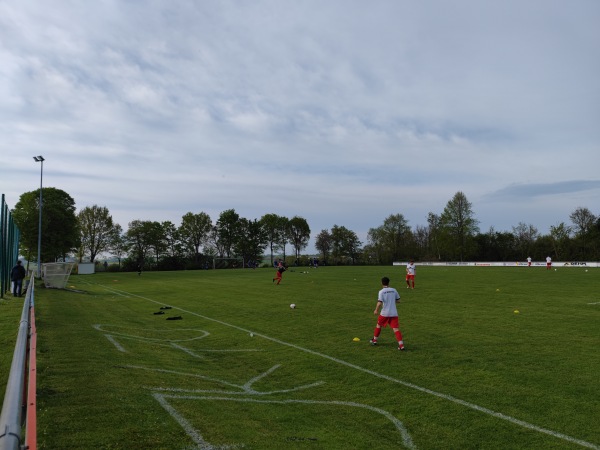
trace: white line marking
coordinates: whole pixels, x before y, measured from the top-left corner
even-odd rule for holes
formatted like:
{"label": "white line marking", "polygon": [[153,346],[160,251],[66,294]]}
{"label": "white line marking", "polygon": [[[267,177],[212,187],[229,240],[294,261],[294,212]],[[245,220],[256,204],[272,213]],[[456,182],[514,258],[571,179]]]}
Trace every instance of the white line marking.
{"label": "white line marking", "polygon": [[251,388],[253,383],[261,379],[280,366],[278,365],[251,380],[247,383],[243,385],[237,385],[221,379],[212,378],[204,375],[180,372],[172,370],[131,365],[126,365],[121,367],[139,370],[154,371],[154,372],[174,374],[180,376],[198,378],[208,381],[232,387],[240,390],[240,392],[234,392],[222,390],[183,389],[177,388],[157,388],[149,387],[148,389],[163,391],[177,392],[198,393],[221,393],[235,395],[269,395],[293,392],[319,386],[326,383],[322,381],[309,384],[303,385],[288,389],[267,391],[257,391]]}
{"label": "white line marking", "polygon": [[204,357],[193,352],[193,351],[182,346],[174,343],[171,343],[171,346],[182,351],[187,354],[191,356],[199,359],[203,359]]}
{"label": "white line marking", "polygon": [[[227,397],[197,396],[165,395],[154,393],[153,395],[161,404],[166,409],[165,405],[169,405],[169,412],[173,411],[176,412],[168,403],[165,398],[193,400],[228,401],[252,403],[271,404],[297,404],[320,405],[328,405],[345,406],[366,409],[382,415],[394,425],[401,435],[404,446],[410,449],[416,448],[408,432],[401,421],[388,412],[384,410],[369,405],[352,402],[336,401],[300,400],[266,400],[250,398],[233,398]],[[200,434],[186,422],[193,432],[197,435]]]}
{"label": "white line marking", "polygon": [[198,431],[165,400],[163,395],[156,393],[152,393],[153,396],[159,403],[169,414],[174,420],[179,423],[186,433],[198,446],[197,448],[201,450],[227,449],[231,448],[235,448],[235,446],[214,446],[206,442]]}
{"label": "white line marking", "polygon": [[[449,395],[438,392],[370,370],[325,354],[308,349],[261,334],[252,331],[238,326],[191,311],[178,307],[173,306],[173,308],[178,310],[212,322],[217,323],[247,333],[253,332],[255,336],[258,336],[276,343],[296,349],[337,363],[354,369],[404,386],[466,407],[522,427],[534,431],[549,435],[562,440],[588,448],[596,450],[600,450],[600,446],[595,444],[544,428],[504,414],[460,399]],[[139,295],[129,293],[129,295],[157,304],[162,304],[161,302]]]}
{"label": "white line marking", "polygon": [[132,369],[151,371],[162,373],[172,374],[189,377],[202,379],[224,385],[236,388],[237,389],[243,389],[243,387],[226,381],[197,374],[188,373],[184,373],[172,370],[166,369],[153,368],[141,366],[131,365],[125,365],[121,367]]}
{"label": "white line marking", "polygon": [[[137,330],[135,328],[131,328],[119,326],[114,326],[106,324],[94,324],[93,326],[96,330],[108,333],[114,336],[119,336],[125,338],[143,341],[158,342],[162,341],[171,342],[187,342],[202,339],[210,335],[210,333],[204,330],[196,329],[180,329],[176,330],[166,329],[152,329],[152,333],[159,333],[163,332],[168,333],[173,333],[175,332],[180,333],[188,331],[199,333],[199,335],[195,337],[183,339],[169,339],[162,337],[157,338],[134,335],[130,333],[119,332],[114,329],[117,328],[124,328],[129,331]],[[144,328],[145,329],[138,329],[144,332],[148,332],[148,329]],[[114,328],[112,329],[104,329],[106,328]]]}
{"label": "white line marking", "polygon": [[[179,329],[178,332],[191,331],[204,334],[193,338],[184,339],[150,338],[122,333],[111,332],[111,335],[105,334],[105,336],[112,336],[108,339],[121,351],[128,352],[117,340],[115,336],[122,340],[132,340],[146,343],[150,342],[155,345],[176,348],[191,355],[200,359],[205,357],[196,354],[182,345],[176,344],[176,342],[186,342],[198,340],[210,335],[207,331],[196,329]],[[215,349],[200,349],[201,352],[225,353],[238,352],[260,352],[263,350],[257,349],[233,349],[229,350]],[[101,332],[110,332],[104,329],[106,327],[110,328],[112,326],[105,324],[96,324],[92,327]],[[174,330],[166,329],[153,329],[154,333],[167,332],[172,333]]]}
{"label": "white line marking", "polygon": [[127,353],[126,352],[128,351],[123,347],[121,346],[119,342],[114,339],[113,336],[107,334],[103,335],[121,352]]}

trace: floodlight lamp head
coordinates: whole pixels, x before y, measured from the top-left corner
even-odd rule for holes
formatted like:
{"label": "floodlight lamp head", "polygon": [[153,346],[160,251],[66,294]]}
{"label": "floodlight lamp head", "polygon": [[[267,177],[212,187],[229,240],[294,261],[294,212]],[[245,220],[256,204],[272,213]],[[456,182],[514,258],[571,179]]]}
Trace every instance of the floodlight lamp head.
{"label": "floodlight lamp head", "polygon": [[34,156],[33,159],[37,162],[42,162],[46,160],[41,155],[39,156]]}

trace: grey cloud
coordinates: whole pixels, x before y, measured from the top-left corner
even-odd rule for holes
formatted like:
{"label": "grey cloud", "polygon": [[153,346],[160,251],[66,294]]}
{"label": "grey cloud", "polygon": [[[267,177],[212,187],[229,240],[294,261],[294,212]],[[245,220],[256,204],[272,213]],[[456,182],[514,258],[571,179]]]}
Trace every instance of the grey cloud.
{"label": "grey cloud", "polygon": [[576,3],[507,0],[502,2],[385,0],[374,3],[335,1],[180,2],[176,8],[166,0],[143,2],[96,2],[49,4],[34,2],[0,2],[0,79],[0,155],[11,155],[11,169],[2,174],[0,189],[14,205],[21,193],[38,188],[39,174],[30,156],[45,155],[44,180],[70,193],[79,205],[106,204],[124,225],[147,208],[148,216],[161,210],[160,220],[176,221],[187,211],[228,209],[237,205],[247,217],[259,217],[274,207],[308,217],[319,228],[333,225],[332,220],[351,228],[378,226],[389,213],[402,212],[413,224],[424,223],[427,211],[439,211],[458,189],[465,192],[485,214],[485,223],[519,223],[523,211],[495,207],[505,201],[528,200],[531,222],[547,220],[547,196],[561,197],[561,214],[585,201],[598,189],[597,172],[600,162],[600,60],[591,56],[598,53],[600,2],[583,0]]}
{"label": "grey cloud", "polygon": [[561,182],[545,183],[513,184],[484,196],[484,199],[504,201],[506,200],[515,201],[530,201],[538,197],[554,196],[558,195],[582,192],[600,189],[600,180],[570,180]]}

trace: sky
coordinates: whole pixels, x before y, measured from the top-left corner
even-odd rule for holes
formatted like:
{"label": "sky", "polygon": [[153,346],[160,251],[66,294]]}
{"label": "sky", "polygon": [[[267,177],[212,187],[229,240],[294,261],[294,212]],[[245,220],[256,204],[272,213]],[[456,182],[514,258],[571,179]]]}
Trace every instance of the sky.
{"label": "sky", "polygon": [[39,189],[41,166],[32,156],[43,155],[43,185],[64,190],[74,199],[78,210],[91,205],[105,206],[125,231],[132,220],[170,221],[179,226],[183,214],[206,212],[215,224],[221,212],[231,209],[251,221],[269,213],[306,218],[313,236],[307,252],[314,251],[314,236],[338,224],[354,231],[365,245],[369,228],[377,228],[392,214],[403,214],[410,227],[426,226],[428,212],[439,214],[459,190],[470,201],[481,231],[510,231],[520,223],[531,224],[544,234],[561,222],[570,224],[569,214],[583,206],[600,216],[600,1],[594,0],[508,0],[504,1],[388,0],[237,0],[120,0],[7,1],[0,1],[0,191],[11,209],[23,193]]}

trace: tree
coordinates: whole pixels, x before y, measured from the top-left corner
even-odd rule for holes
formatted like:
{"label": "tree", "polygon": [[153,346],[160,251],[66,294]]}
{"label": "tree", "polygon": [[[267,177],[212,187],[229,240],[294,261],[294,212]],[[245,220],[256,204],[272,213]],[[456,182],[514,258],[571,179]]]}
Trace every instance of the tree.
{"label": "tree", "polygon": [[361,251],[360,247],[362,243],[358,238],[357,234],[354,231],[348,230],[346,237],[346,248],[347,252],[351,259],[352,264],[355,264],[358,258]]}
{"label": "tree", "polygon": [[129,227],[126,233],[126,238],[129,246],[134,254],[133,256],[139,266],[143,266],[155,241],[156,225],[155,227],[156,222],[136,220],[129,223]]}
{"label": "tree", "polygon": [[[70,253],[76,251],[80,244],[80,237],[77,217],[75,213],[75,202],[71,196],[64,191],[53,187],[43,188],[41,238],[41,262],[53,262],[59,259],[63,259]],[[12,211],[13,218],[21,233],[20,240],[22,252],[29,260],[33,257],[38,258],[37,253],[39,221],[39,188],[38,190],[22,194],[19,200]]]}
{"label": "tree", "polygon": [[310,238],[310,228],[306,220],[298,216],[294,216],[293,218],[289,220],[288,227],[288,231],[290,240],[295,250],[295,260],[299,262],[300,254],[301,250],[307,246]]}
{"label": "tree", "polygon": [[324,229],[316,236],[315,243],[315,248],[320,251],[324,260],[327,261],[329,257],[330,253],[332,249],[332,237],[328,230]]}
{"label": "tree", "polygon": [[183,256],[183,248],[178,227],[174,226],[176,225],[170,221],[165,221],[161,223],[162,233],[162,237],[164,245],[164,250],[169,257],[171,258],[182,259],[179,257]]}
{"label": "tree", "polygon": [[374,256],[377,264],[383,264],[387,257],[386,255],[387,253],[384,242],[384,230],[380,227],[369,229],[367,236],[367,240],[369,244],[367,246],[370,256]]}
{"label": "tree", "polygon": [[478,260],[485,261],[493,261],[498,260],[498,258],[495,246],[495,231],[492,225],[487,233],[479,233],[475,238],[478,245],[478,253],[476,257]]}
{"label": "tree", "polygon": [[220,241],[218,231],[216,226],[213,226],[208,234],[205,246],[204,247],[205,253],[211,255],[213,258],[217,256],[222,258],[225,252],[224,244]]}
{"label": "tree", "polygon": [[582,242],[582,252],[581,259],[586,260],[586,241],[591,232],[594,228],[595,223],[597,219],[595,215],[587,208],[583,207],[578,207],[569,216],[573,224],[576,235]]}
{"label": "tree", "polygon": [[429,211],[427,221],[428,221],[430,242],[430,247],[433,253],[437,258],[439,260],[441,260],[440,246],[438,240],[441,228],[441,221],[440,216],[433,213]]}
{"label": "tree", "polygon": [[274,252],[277,248],[279,242],[281,242],[282,237],[281,235],[283,226],[281,225],[288,220],[287,219],[272,213],[261,216],[260,221],[263,229],[266,234],[267,244],[270,250],[270,259],[271,267],[273,264]]}
{"label": "tree", "polygon": [[535,242],[539,237],[539,233],[536,227],[530,224],[528,225],[520,221],[516,227],[512,227],[515,243],[517,249],[520,253],[522,257],[529,257]]}
{"label": "tree", "polygon": [[360,250],[359,248],[361,244],[356,233],[342,226],[334,225],[331,230],[332,244],[332,255],[336,262],[339,262],[346,258],[350,258],[353,265],[354,264]]}
{"label": "tree", "polygon": [[180,270],[185,267],[184,250],[180,237],[178,228],[172,221],[164,221],[160,223],[156,222],[157,225],[156,230],[157,235],[155,247],[156,257],[156,270]]}
{"label": "tree", "polygon": [[496,232],[494,236],[494,241],[495,247],[498,253],[498,257],[493,259],[503,261],[514,261],[520,259],[519,256],[515,250],[516,247],[515,242],[515,238],[513,234],[508,232]]}
{"label": "tree", "polygon": [[440,218],[440,224],[443,230],[450,238],[453,244],[454,253],[458,255],[461,262],[467,253],[471,242],[475,234],[479,231],[478,222],[474,217],[472,206],[463,192],[458,191],[454,196],[447,204]]}
{"label": "tree", "polygon": [[149,233],[147,236],[149,240],[150,248],[154,251],[155,259],[157,265],[163,252],[166,252],[167,246],[167,238],[165,234],[165,229],[162,223],[155,221],[151,221],[150,224]]}
{"label": "tree", "polygon": [[555,256],[558,260],[562,255],[562,252],[568,241],[572,229],[563,222],[562,222],[555,226],[550,226],[550,236],[552,243]]}
{"label": "tree", "polygon": [[88,254],[91,262],[93,263],[97,255],[101,253],[109,250],[115,227],[112,217],[109,212],[108,208],[95,205],[83,208],[77,215],[79,226],[81,241],[81,246],[83,250],[83,255]]}
{"label": "tree", "polygon": [[246,264],[251,261],[259,261],[267,245],[267,238],[261,223],[257,219],[251,220],[244,218],[240,218],[238,222],[237,231],[235,238],[233,247],[235,251],[235,254],[242,257],[245,265]]}
{"label": "tree", "polygon": [[189,212],[182,217],[182,222],[179,228],[179,234],[182,241],[187,250],[194,255],[194,261],[198,264],[200,256],[200,248],[207,240],[212,228],[212,222],[209,215],[203,212],[196,214]]}
{"label": "tree", "polygon": [[592,249],[591,258],[595,260],[599,260],[600,258],[600,216],[597,216],[597,220],[596,220],[591,232],[592,239],[591,241]]}
{"label": "tree", "polygon": [[280,216],[279,221],[279,240],[277,243],[278,247],[282,249],[283,253],[283,259],[285,262],[286,254],[286,245],[288,244],[290,236],[289,229],[289,218],[282,216]]}
{"label": "tree", "polygon": [[238,225],[239,216],[234,209],[229,209],[221,213],[216,224],[216,235],[223,253],[218,256],[222,257],[231,257],[234,243],[235,242]]}
{"label": "tree", "polygon": [[407,221],[402,214],[392,214],[386,218],[381,226],[377,228],[373,228],[368,231],[368,239],[375,250],[378,258],[379,263],[388,264],[399,260],[403,257],[407,257],[407,247],[413,240],[412,234]]}
{"label": "tree", "polygon": [[117,257],[118,261],[118,266],[120,270],[121,264],[122,259],[128,251],[129,247],[127,240],[122,230],[122,227],[117,223],[113,228],[113,232],[110,239],[110,244],[109,248],[112,253]]}
{"label": "tree", "polygon": [[413,240],[416,247],[417,254],[413,255],[414,258],[419,259],[428,254],[430,238],[430,230],[428,226],[417,225],[413,232]]}

